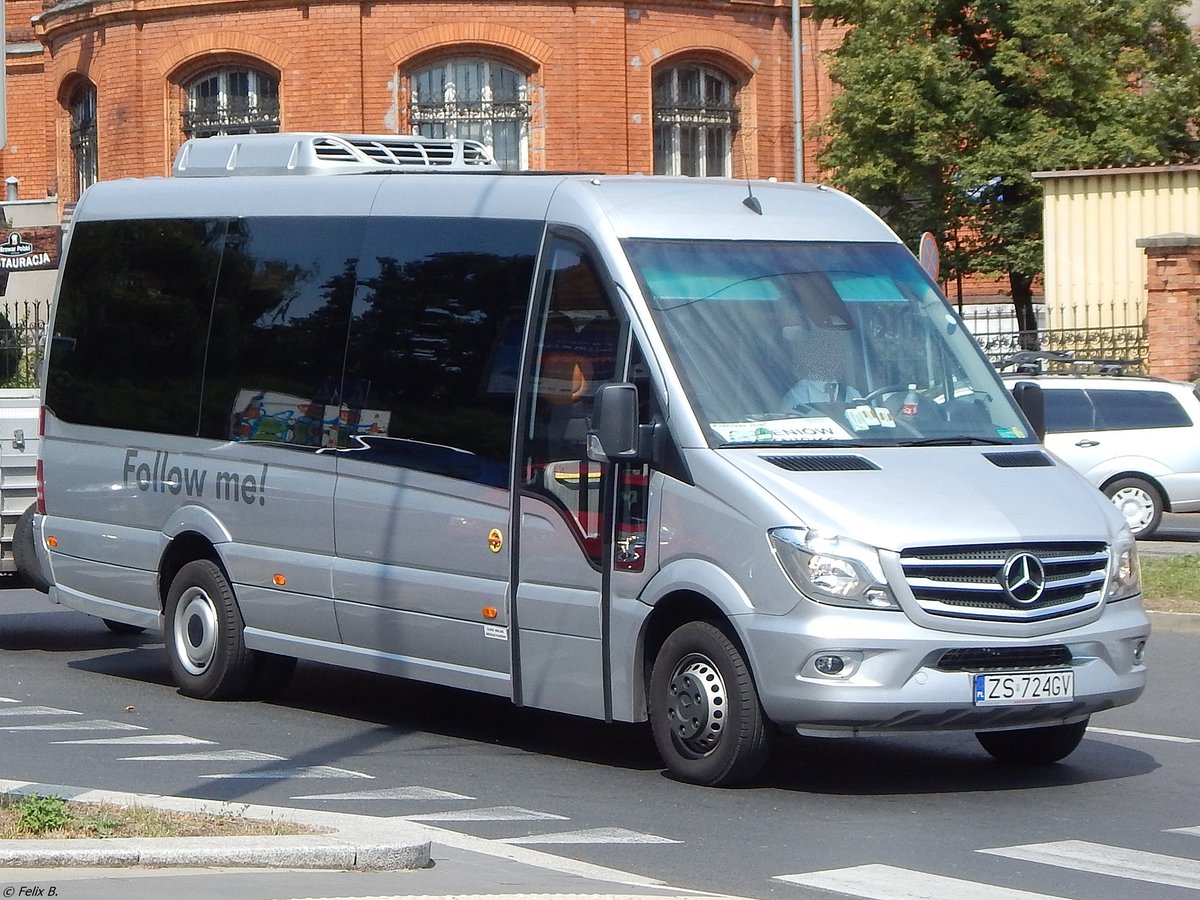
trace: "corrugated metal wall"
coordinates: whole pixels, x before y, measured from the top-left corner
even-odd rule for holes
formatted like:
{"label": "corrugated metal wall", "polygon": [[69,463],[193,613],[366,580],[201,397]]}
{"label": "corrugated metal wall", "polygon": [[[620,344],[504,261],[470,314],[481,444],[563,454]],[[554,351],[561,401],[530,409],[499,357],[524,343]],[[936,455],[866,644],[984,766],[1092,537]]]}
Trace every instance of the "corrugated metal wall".
{"label": "corrugated metal wall", "polygon": [[1035,173],[1045,191],[1044,231],[1045,243],[1045,298],[1049,328],[1091,328],[1140,324],[1145,314],[1146,265],[1144,252],[1135,245],[1138,238],[1174,233],[1200,235],[1200,165]]}

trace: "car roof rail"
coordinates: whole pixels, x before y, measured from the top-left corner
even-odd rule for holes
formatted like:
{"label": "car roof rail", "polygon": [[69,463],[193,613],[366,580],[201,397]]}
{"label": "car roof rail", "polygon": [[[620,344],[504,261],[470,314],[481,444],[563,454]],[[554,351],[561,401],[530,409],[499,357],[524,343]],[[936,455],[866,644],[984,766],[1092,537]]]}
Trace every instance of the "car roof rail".
{"label": "car roof rail", "polygon": [[1011,371],[1003,374],[1032,375],[1092,375],[1125,376],[1128,369],[1141,369],[1142,360],[1126,358],[1079,358],[1069,351],[1018,351],[996,362],[996,369],[1001,370],[1012,367]]}
{"label": "car roof rail", "polygon": [[225,177],[239,175],[309,175],[407,171],[499,171],[500,167],[486,147],[477,141],[429,138],[417,135],[362,135],[312,132],[280,132],[267,134],[225,135],[190,139],[181,146],[172,164],[172,175],[179,177]]}
{"label": "car roof rail", "polygon": [[1075,361],[1073,355],[1064,351],[1023,350],[1015,352],[996,362],[996,369],[1004,369],[1012,367],[1014,373],[1026,375],[1038,375],[1046,373],[1046,363],[1051,362],[1063,364],[1071,364]]}

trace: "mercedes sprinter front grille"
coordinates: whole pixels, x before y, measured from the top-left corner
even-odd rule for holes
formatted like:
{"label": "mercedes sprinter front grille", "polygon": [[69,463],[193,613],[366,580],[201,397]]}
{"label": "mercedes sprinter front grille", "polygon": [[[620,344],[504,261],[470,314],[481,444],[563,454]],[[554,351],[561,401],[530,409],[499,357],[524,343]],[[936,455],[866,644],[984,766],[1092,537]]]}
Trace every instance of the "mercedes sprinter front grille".
{"label": "mercedes sprinter front grille", "polygon": [[906,580],[920,608],[930,615],[978,620],[1028,622],[1069,615],[1095,607],[1102,601],[1109,556],[1104,543],[1034,543],[1023,545],[983,545],[911,548],[902,552],[901,561]]}

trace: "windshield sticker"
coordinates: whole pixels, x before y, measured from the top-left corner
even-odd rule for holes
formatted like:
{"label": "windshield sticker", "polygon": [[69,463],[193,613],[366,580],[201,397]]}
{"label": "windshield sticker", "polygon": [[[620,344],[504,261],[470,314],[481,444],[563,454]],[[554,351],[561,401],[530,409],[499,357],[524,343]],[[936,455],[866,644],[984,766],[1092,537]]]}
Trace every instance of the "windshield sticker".
{"label": "windshield sticker", "polygon": [[1022,439],[1026,437],[1025,429],[1019,426],[1009,427],[998,426],[996,430],[999,437],[1007,439]]}
{"label": "windshield sticker", "polygon": [[832,419],[827,417],[781,419],[764,422],[714,423],[709,426],[727,442],[734,443],[841,440],[849,438],[850,434]]}
{"label": "windshield sticker", "polygon": [[845,415],[847,420],[855,431],[865,431],[871,428],[881,426],[882,422],[873,408],[867,405],[861,405],[847,410]]}

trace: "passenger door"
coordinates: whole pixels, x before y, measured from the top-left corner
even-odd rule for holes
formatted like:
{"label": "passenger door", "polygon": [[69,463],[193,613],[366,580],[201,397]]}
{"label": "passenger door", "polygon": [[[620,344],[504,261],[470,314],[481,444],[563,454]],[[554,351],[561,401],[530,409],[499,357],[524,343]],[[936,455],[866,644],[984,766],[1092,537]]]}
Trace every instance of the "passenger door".
{"label": "passenger door", "polygon": [[580,241],[551,236],[544,254],[540,296],[532,334],[533,347],[522,402],[522,460],[519,472],[519,529],[514,621],[517,630],[519,678],[515,699],[522,704],[595,717],[607,716],[605,650],[608,579],[605,574],[613,551],[614,466],[587,459],[586,438],[597,388],[621,370],[626,341],[610,293],[591,254]]}

